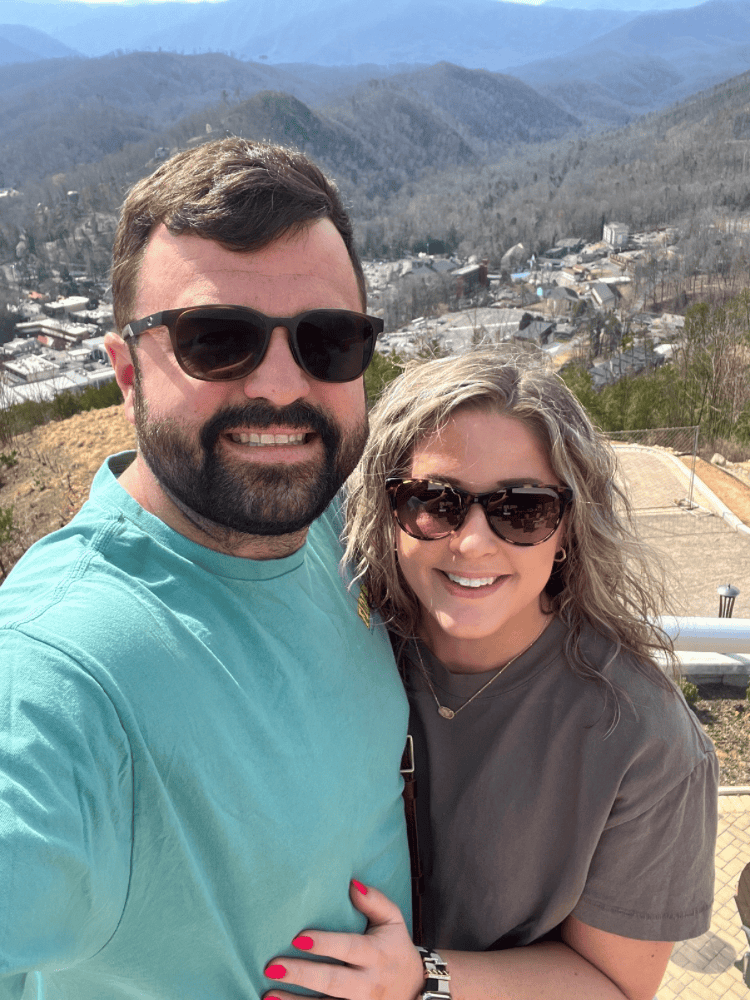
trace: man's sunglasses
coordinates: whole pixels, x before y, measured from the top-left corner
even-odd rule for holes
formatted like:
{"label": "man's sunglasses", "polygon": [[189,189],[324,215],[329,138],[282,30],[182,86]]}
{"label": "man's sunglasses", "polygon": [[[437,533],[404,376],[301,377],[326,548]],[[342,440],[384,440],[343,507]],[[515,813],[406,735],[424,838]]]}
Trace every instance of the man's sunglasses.
{"label": "man's sunglasses", "polygon": [[133,339],[154,328],[166,325],[177,363],[190,377],[204,381],[227,381],[246,377],[262,363],[275,327],[288,329],[290,349],[297,365],[311,377],[322,382],[339,383],[353,381],[362,375],[371,360],[376,338],[384,329],[383,319],[341,309],[320,309],[304,312],[292,317],[271,317],[250,308],[232,305],[206,305],[158,312],[126,325],[122,333],[123,340]]}
{"label": "man's sunglasses", "polygon": [[569,487],[553,486],[518,485],[482,494],[474,494],[455,487],[423,480],[388,478],[386,482],[386,489],[395,518],[401,529],[414,538],[422,540],[437,540],[447,537],[461,528],[472,504],[479,503],[483,508],[490,528],[501,539],[513,545],[532,546],[540,544],[551,537],[561,522],[566,506],[573,499],[573,492]]}

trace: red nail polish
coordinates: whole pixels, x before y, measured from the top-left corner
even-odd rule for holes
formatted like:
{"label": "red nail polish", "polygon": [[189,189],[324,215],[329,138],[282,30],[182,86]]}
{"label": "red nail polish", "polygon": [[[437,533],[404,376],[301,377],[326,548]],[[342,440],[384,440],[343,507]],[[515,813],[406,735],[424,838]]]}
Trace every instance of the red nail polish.
{"label": "red nail polish", "polygon": [[292,945],[297,948],[303,950],[309,950],[313,948],[314,944],[313,939],[305,935],[301,935],[292,940]]}
{"label": "red nail polish", "polygon": [[283,965],[275,964],[268,967],[265,971],[266,977],[273,979],[281,979],[285,977],[287,970]]}
{"label": "red nail polish", "polygon": [[367,893],[367,889],[362,883],[355,879],[352,879],[352,883],[358,891],[364,895],[368,894]]}

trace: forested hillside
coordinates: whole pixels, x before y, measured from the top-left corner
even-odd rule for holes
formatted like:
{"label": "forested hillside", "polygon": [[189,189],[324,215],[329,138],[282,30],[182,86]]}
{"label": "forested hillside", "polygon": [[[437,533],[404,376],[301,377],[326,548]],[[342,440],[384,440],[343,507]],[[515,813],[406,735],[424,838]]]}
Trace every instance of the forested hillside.
{"label": "forested hillside", "polygon": [[[0,171],[5,185],[18,187],[19,195],[3,199],[0,215],[0,255],[11,260],[20,241],[28,249],[18,264],[43,273],[63,260],[102,278],[106,273],[115,216],[127,187],[154,167],[156,150],[167,151],[227,133],[291,143],[309,151],[338,180],[353,210],[360,245],[367,255],[396,257],[431,238],[463,251],[487,256],[495,269],[506,249],[521,242],[531,254],[565,237],[599,238],[604,220],[617,220],[640,230],[690,220],[697,233],[703,226],[701,212],[730,217],[750,207],[750,73],[617,130],[580,130],[574,120],[513,78],[444,64],[350,87],[336,100],[329,95],[315,107],[275,88],[244,97],[241,88],[260,84],[266,77],[243,77],[233,93],[214,94],[228,62],[239,73],[248,66],[219,56],[171,57],[166,61],[192,89],[170,88],[155,56],[141,53],[101,64],[103,74],[118,66],[123,87],[101,95],[96,88],[78,97],[57,80],[60,99],[75,109],[67,119],[53,107],[24,125],[22,101],[0,74]],[[199,101],[201,88],[217,99],[165,126],[171,110]],[[136,110],[124,81],[131,75],[143,110]],[[96,139],[86,130],[97,122]]]}
{"label": "forested hillside", "polygon": [[495,160],[423,175],[417,187],[407,185],[382,206],[355,196],[355,215],[363,220],[362,237],[370,252],[388,253],[409,246],[415,233],[444,240],[450,233],[470,238],[474,248],[496,262],[503,251],[519,242],[536,252],[569,235],[593,240],[601,235],[602,221],[617,220],[639,230],[690,220],[696,229],[701,228],[703,214],[728,216],[750,209],[750,74],[745,74],[669,109],[640,119],[619,130],[582,133],[554,142],[517,146]]}
{"label": "forested hillside", "polygon": [[[54,59],[21,66],[0,67],[0,166],[4,185],[18,187],[54,174],[72,171],[77,165],[100,161],[103,156],[121,151],[125,144],[148,141],[151,156],[158,145],[172,142],[170,133],[184,117],[216,104],[235,105],[261,90],[282,90],[321,102],[338,86],[350,81],[349,74],[332,74],[327,88],[320,82],[308,81],[287,70],[245,62],[220,54],[183,56],[172,53],[135,53],[92,60]],[[173,141],[180,141],[179,127]]]}
{"label": "forested hillside", "polygon": [[[322,74],[313,67],[281,68],[243,62],[220,54],[183,56],[167,53],[137,53],[104,59],[42,61],[34,74],[25,67],[0,68],[0,185],[17,187],[97,161],[129,144],[146,142],[143,159],[148,161],[157,147],[178,145],[209,123],[215,128],[310,145],[312,155],[320,155],[322,141],[327,162],[339,173],[375,169],[393,168],[411,176],[425,165],[465,163],[490,146],[494,149],[516,142],[557,137],[581,123],[516,78],[444,63],[424,70],[390,76],[376,68]],[[267,90],[298,98],[284,109],[281,102],[253,101],[251,97]]]}

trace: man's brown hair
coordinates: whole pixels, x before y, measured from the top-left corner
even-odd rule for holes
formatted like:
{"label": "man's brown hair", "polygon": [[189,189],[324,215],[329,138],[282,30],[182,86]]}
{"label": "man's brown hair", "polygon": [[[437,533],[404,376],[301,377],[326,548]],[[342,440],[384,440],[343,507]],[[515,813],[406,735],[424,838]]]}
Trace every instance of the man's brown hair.
{"label": "man's brown hair", "polygon": [[172,235],[189,234],[212,240],[231,250],[249,252],[259,250],[285,234],[300,230],[308,223],[326,218],[332,221],[345,243],[356,277],[364,310],[366,295],[363,270],[354,245],[352,225],[336,186],[304,154],[276,145],[229,136],[177,154],[132,188],[124,203],[113,247],[112,284],[114,316],[118,331],[135,318],[133,314],[139,271],[148,240],[155,227],[163,223]]}

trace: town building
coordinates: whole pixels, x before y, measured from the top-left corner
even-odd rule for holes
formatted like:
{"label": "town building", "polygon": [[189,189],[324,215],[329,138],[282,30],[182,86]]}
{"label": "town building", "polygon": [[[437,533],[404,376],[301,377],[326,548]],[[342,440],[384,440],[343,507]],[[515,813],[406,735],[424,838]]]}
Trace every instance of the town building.
{"label": "town building", "polygon": [[603,239],[612,249],[618,249],[627,245],[629,238],[629,227],[623,224],[615,222],[605,223],[603,229]]}

